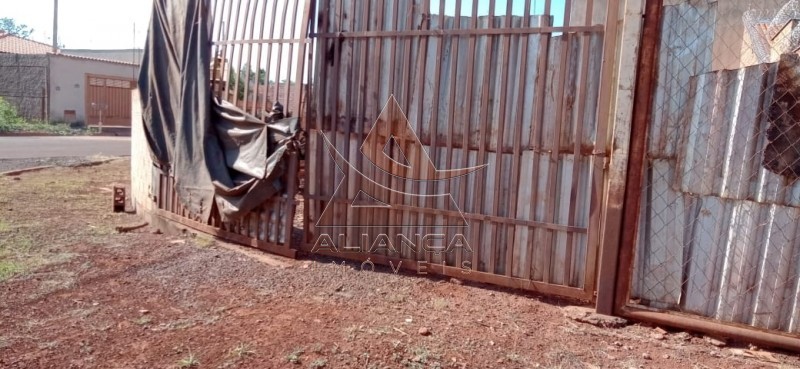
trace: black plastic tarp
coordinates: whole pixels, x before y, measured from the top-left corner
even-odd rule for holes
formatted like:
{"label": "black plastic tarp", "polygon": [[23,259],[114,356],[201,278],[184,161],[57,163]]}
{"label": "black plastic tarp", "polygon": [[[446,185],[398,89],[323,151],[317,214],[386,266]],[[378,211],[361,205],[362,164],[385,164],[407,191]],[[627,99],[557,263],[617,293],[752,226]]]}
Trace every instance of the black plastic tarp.
{"label": "black plastic tarp", "polygon": [[179,199],[190,212],[208,220],[215,203],[224,221],[234,220],[260,205],[283,189],[281,179],[286,167],[287,150],[292,148],[298,125],[296,118],[288,118],[269,125],[228,103],[218,101],[212,96],[210,82],[211,48],[211,23],[208,0],[155,0],[150,27],[138,82],[141,96],[143,122],[154,163],[164,171],[174,175]]}

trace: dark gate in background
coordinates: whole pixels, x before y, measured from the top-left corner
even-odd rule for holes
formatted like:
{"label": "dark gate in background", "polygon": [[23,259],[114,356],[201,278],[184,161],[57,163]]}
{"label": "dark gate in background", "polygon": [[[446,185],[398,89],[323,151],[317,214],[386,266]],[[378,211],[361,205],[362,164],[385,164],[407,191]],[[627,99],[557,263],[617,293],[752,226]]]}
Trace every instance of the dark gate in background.
{"label": "dark gate in background", "polygon": [[[603,53],[613,49],[613,37],[604,37],[609,8],[616,17],[617,1],[568,0],[524,1],[379,1],[332,0],[319,2],[312,96],[309,100],[305,224],[305,251],[376,263],[575,298],[594,299],[604,162],[607,158],[607,127],[601,107],[610,105],[603,88]],[[400,138],[386,132],[376,134],[390,143],[385,146],[365,148],[393,158],[392,169],[403,165],[403,156],[422,157],[426,152],[438,170],[488,165],[476,173],[445,181],[409,181],[392,175],[374,165],[360,148],[375,124],[401,126],[405,115],[413,133]],[[450,193],[455,205],[430,200],[427,196]],[[403,203],[392,190],[423,196]],[[462,241],[460,233],[470,246],[445,250],[448,246]],[[421,243],[441,247],[434,251],[420,250]],[[368,193],[355,177],[367,178]],[[378,202],[369,189],[386,194]],[[468,226],[454,229],[462,215]],[[417,136],[425,152],[420,151],[413,136]],[[386,105],[390,110],[377,119]]]}
{"label": "dark gate in background", "polygon": [[[213,20],[211,79],[214,95],[244,109],[249,113],[263,119],[276,101],[285,106],[285,114],[302,117],[307,87],[308,25],[312,2],[308,0],[211,0],[208,11]],[[300,230],[293,226],[296,212],[297,176],[300,156],[292,151],[289,156],[286,178],[282,179],[287,188],[235,222],[222,222],[215,207],[208,222],[201,219],[181,205],[174,190],[175,182],[173,175],[156,174],[153,187],[158,189],[155,204],[159,216],[209,234],[234,242],[258,248],[273,253],[290,257],[295,257]]]}

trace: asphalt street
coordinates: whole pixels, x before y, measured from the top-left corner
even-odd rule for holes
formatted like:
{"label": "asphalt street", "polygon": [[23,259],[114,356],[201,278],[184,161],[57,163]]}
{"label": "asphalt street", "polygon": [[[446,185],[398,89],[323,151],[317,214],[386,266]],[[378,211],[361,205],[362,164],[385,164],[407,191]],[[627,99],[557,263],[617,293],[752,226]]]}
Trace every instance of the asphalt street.
{"label": "asphalt street", "polygon": [[64,157],[83,157],[99,155],[104,156],[130,156],[130,137],[84,136],[48,136],[46,137],[0,137],[0,159],[18,159]]}

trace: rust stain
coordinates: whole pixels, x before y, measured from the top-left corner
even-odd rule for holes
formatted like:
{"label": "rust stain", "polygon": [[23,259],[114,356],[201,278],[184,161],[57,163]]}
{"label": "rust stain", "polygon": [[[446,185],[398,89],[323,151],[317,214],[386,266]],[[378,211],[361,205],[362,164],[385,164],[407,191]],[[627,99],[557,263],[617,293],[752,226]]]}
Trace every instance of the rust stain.
{"label": "rust stain", "polygon": [[800,94],[800,56],[793,54],[781,55],[776,78],[773,99],[768,111],[769,125],[766,132],[768,142],[764,150],[763,167],[775,173],[793,179],[800,177],[800,102],[798,98]]}

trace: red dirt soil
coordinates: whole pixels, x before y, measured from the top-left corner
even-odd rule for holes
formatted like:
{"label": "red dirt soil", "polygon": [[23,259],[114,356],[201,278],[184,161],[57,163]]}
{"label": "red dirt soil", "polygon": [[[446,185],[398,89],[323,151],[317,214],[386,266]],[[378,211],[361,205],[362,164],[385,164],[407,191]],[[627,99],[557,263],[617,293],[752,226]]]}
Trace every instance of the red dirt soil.
{"label": "red dirt soil", "polygon": [[7,368],[392,368],[664,368],[799,367],[798,357],[783,353],[770,354],[778,363],[740,356],[728,346],[716,347],[703,337],[633,324],[619,329],[600,328],[566,318],[562,310],[570,302],[478,285],[393,273],[389,268],[362,272],[356,263],[343,268],[322,260],[288,260],[201,237],[154,234],[154,228],[143,228],[132,233],[116,234],[114,227],[139,221],[135,216],[110,214],[112,185],[128,182],[128,160],[87,168],[59,168],[0,180],[0,367]]}

